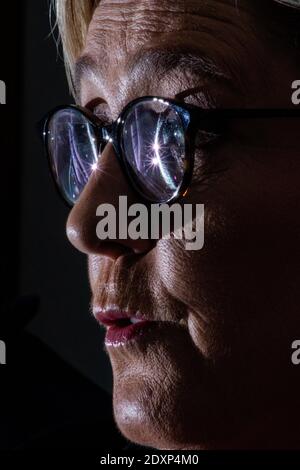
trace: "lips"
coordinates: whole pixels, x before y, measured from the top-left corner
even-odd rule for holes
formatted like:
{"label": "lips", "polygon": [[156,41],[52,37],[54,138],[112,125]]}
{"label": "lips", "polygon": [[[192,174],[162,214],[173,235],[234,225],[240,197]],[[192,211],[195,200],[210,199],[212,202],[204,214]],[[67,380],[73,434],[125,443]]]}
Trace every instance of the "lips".
{"label": "lips", "polygon": [[98,322],[106,327],[105,345],[108,347],[116,347],[124,345],[130,341],[135,340],[142,337],[153,323],[153,321],[143,318],[140,314],[117,310],[112,309],[108,310],[94,309],[94,316]]}

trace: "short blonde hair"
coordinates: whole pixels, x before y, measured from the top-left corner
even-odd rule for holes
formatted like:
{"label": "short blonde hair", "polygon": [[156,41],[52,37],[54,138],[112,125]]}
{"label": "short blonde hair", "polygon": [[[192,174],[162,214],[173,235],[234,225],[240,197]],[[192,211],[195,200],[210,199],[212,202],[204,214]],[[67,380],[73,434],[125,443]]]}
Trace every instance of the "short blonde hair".
{"label": "short blonde hair", "polygon": [[[71,90],[74,95],[74,89],[73,74],[75,62],[80,55],[83,49],[85,44],[88,27],[91,21],[94,12],[101,0],[52,0],[56,18],[56,22],[61,40],[68,79]],[[300,0],[274,0],[275,2],[286,6],[300,9]]]}
{"label": "short blonde hair", "polygon": [[68,79],[71,90],[74,95],[74,88],[73,75],[74,65],[77,59],[80,55],[84,47],[88,28],[95,10],[99,4],[101,0],[52,0],[55,13],[56,20],[55,24],[58,28],[60,38],[62,45],[63,52]]}

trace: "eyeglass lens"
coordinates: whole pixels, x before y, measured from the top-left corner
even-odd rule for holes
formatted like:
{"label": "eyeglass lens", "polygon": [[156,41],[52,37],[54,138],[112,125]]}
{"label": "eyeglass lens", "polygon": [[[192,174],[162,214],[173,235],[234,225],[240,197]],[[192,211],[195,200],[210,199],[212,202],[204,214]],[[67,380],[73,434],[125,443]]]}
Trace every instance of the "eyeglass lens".
{"label": "eyeglass lens", "polygon": [[[176,196],[182,184],[185,172],[186,148],[186,141],[185,132],[189,119],[188,113],[174,105],[160,99],[154,99],[150,101],[142,101],[129,108],[122,122],[121,144],[125,165],[129,174],[135,182],[137,187],[146,199],[157,202],[165,202]],[[86,184],[92,172],[96,169],[99,156],[99,146],[95,128],[82,112],[74,108],[66,108],[56,112],[49,120],[47,128],[47,143],[51,166],[57,183],[64,197],[71,205],[75,203]]]}

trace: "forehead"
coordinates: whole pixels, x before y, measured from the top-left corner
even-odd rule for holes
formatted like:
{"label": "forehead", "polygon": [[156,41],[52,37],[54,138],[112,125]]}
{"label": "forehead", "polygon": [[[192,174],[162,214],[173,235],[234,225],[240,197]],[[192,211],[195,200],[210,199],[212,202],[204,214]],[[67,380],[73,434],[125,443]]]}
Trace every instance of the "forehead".
{"label": "forehead", "polygon": [[[223,67],[224,74],[241,76],[241,59],[247,55],[248,64],[257,60],[257,38],[249,27],[253,9],[247,0],[240,0],[238,11],[235,0],[185,1],[162,0],[130,1],[101,0],[95,11],[89,27],[85,49],[83,53],[95,66],[89,68],[97,73],[85,74],[85,78],[99,90],[104,98],[117,94],[124,97],[130,88],[135,89],[143,83],[143,94],[151,94],[151,87],[159,87],[159,79],[163,60],[159,60],[160,56],[176,56],[172,52],[182,49],[187,58],[189,49],[206,60],[206,67],[218,69],[218,64]],[[184,74],[176,72],[168,60],[165,64],[165,69],[170,70],[169,79],[170,89],[174,80],[174,89]],[[131,67],[139,54],[144,56],[144,67],[135,68]],[[185,76],[189,75],[189,67],[186,67]],[[83,67],[79,67],[81,73]]]}
{"label": "forehead", "polygon": [[137,36],[142,36],[138,39],[142,41],[148,41],[153,35],[184,31],[196,31],[200,28],[209,28],[211,21],[215,21],[220,23],[224,22],[228,25],[236,20],[241,26],[249,18],[247,15],[252,11],[251,4],[248,0],[208,0],[133,0],[127,1],[101,0],[95,11],[89,30],[89,41],[95,39],[100,34],[107,34],[115,39],[124,40],[126,37],[127,43],[122,45],[130,47],[128,51],[136,46]]}

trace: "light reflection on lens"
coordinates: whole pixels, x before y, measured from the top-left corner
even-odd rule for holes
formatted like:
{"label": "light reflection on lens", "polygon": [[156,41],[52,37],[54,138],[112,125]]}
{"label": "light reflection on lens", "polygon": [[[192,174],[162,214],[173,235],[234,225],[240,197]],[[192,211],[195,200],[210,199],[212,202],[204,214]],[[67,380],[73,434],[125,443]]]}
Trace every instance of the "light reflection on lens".
{"label": "light reflection on lens", "polygon": [[122,138],[122,145],[127,164],[137,179],[141,191],[148,199],[159,202],[165,202],[176,196],[182,184],[184,174],[185,150],[185,125],[176,107],[163,100],[155,99],[151,101],[138,102],[129,112],[125,119]]}
{"label": "light reflection on lens", "polygon": [[73,204],[78,198],[86,184],[92,172],[97,169],[98,153],[97,144],[97,140],[93,126],[84,115],[77,110],[72,108],[65,108],[53,115],[48,125],[48,147],[51,165],[58,185],[62,193],[69,203]]}

